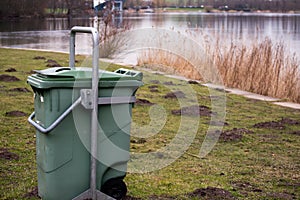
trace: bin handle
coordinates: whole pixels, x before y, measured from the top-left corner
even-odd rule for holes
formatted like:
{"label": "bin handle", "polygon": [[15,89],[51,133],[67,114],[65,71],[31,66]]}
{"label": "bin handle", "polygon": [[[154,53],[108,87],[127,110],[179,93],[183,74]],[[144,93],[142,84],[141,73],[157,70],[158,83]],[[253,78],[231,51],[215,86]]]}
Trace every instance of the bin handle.
{"label": "bin handle", "polygon": [[99,51],[99,38],[97,29],[96,29],[92,27],[88,27],[74,26],[71,30],[70,36],[71,34],[70,41],[70,50],[69,61],[69,65],[71,69],[75,69],[75,39],[76,33],[90,33],[92,34],[93,44],[93,65],[94,69],[97,65],[98,67]]}
{"label": "bin handle", "polygon": [[39,131],[46,134],[47,133],[48,133],[54,129],[71,111],[78,105],[81,103],[81,97],[79,97],[70,107],[66,109],[62,115],[61,115],[47,128],[42,127],[42,126],[32,119],[35,117],[35,112],[34,112],[29,116],[28,121],[31,124]]}

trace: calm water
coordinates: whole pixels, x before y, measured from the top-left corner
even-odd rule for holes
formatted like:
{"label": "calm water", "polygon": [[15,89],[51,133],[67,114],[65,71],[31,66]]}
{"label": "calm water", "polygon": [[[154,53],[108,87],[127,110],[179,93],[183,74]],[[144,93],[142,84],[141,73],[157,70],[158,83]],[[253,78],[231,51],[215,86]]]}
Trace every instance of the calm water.
{"label": "calm water", "polygon": [[[300,14],[254,14],[250,13],[230,14],[224,14],[188,13],[168,13],[166,14],[150,14],[130,15],[121,17],[116,15],[113,22],[119,26],[130,23],[135,29],[153,27],[182,29],[200,30],[211,36],[218,35],[224,38],[232,38],[244,41],[255,39],[262,39],[269,36],[275,42],[280,41],[284,42],[288,50],[295,52],[299,55],[300,49]],[[94,26],[94,19],[74,19],[70,22],[66,19],[46,19],[44,20],[34,19],[29,20],[15,21],[4,21],[0,22],[0,46],[5,47],[38,49],[67,52],[69,51],[69,31],[71,27],[75,25],[86,26]],[[85,53],[89,52],[91,41],[90,36],[86,35],[79,35],[77,53]]]}

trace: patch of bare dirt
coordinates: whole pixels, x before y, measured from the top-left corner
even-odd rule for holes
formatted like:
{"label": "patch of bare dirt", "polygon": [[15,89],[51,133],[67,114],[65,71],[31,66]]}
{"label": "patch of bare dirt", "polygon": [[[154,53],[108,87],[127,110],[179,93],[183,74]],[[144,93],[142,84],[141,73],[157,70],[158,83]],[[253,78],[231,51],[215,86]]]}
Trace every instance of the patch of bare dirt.
{"label": "patch of bare dirt", "polygon": [[267,197],[271,199],[275,199],[290,200],[295,200],[296,198],[295,194],[286,193],[286,192],[281,193],[275,192],[271,192],[273,193],[267,193]]}
{"label": "patch of bare dirt", "polygon": [[208,188],[203,188],[197,189],[194,191],[188,194],[187,195],[192,198],[196,198],[210,200],[235,200],[236,198],[228,191],[224,189],[220,188],[210,187],[206,187]]}
{"label": "patch of bare dirt", "polygon": [[18,71],[14,68],[9,68],[4,71],[6,72],[14,72]]}
{"label": "patch of bare dirt", "polygon": [[281,129],[279,130],[285,129],[285,125],[299,125],[300,123],[300,122],[292,119],[286,118],[284,118],[280,119],[282,120],[276,121],[263,122],[255,124],[253,127],[258,128],[266,128],[271,129],[269,128],[276,129]]}
{"label": "patch of bare dirt", "polygon": [[168,85],[173,86],[177,84],[175,84],[171,81],[166,82],[162,83],[165,85]]}
{"label": "patch of bare dirt", "polygon": [[218,121],[212,121],[208,122],[209,125],[216,126],[226,126],[230,125],[226,122]]}
{"label": "patch of bare dirt", "polygon": [[155,104],[146,99],[142,99],[138,98],[138,100],[137,98],[135,104],[138,105],[145,105],[148,106],[153,105]]}
{"label": "patch of bare dirt", "polygon": [[295,131],[289,132],[289,134],[300,136],[300,130]]}
{"label": "patch of bare dirt", "polygon": [[9,91],[18,92],[29,92],[31,91],[26,88],[12,88],[14,89],[10,89]]}
{"label": "patch of bare dirt", "polygon": [[248,182],[233,182],[232,185],[234,190],[237,191],[253,192],[262,192],[262,190],[254,186]]}
{"label": "patch of bare dirt", "polygon": [[3,74],[1,75],[0,76],[0,81],[7,82],[11,82],[20,81],[20,79],[16,78],[18,77],[7,75],[8,74]]}
{"label": "patch of bare dirt", "polygon": [[160,84],[160,81],[158,80],[150,80],[150,83],[155,84]]}
{"label": "patch of bare dirt", "polygon": [[220,136],[219,139],[221,139],[221,140],[226,142],[233,141],[239,141],[243,138],[243,134],[253,134],[253,131],[243,128],[234,128],[231,130],[223,131]]}
{"label": "patch of bare dirt", "polygon": [[10,160],[19,160],[19,156],[16,154],[11,152],[6,148],[0,148],[0,157],[1,159]]}
{"label": "patch of bare dirt", "polygon": [[185,94],[181,91],[174,91],[176,92],[171,92],[166,94],[164,97],[164,98],[168,99],[181,98],[185,98]]}
{"label": "patch of bare dirt", "polygon": [[158,87],[158,85],[151,85],[147,87],[150,89],[150,92],[159,92]]}
{"label": "patch of bare dirt", "polygon": [[56,60],[49,59],[46,61],[47,65],[45,66],[50,67],[62,67],[59,63],[58,64]]}
{"label": "patch of bare dirt", "polygon": [[32,59],[37,60],[45,60],[46,58],[42,56],[36,56]]}
{"label": "patch of bare dirt", "polygon": [[130,142],[132,143],[139,144],[143,144],[147,142],[147,140],[143,138],[139,138],[137,139],[131,139]]}
{"label": "patch of bare dirt", "polygon": [[189,79],[188,84],[200,84],[196,81],[194,80],[190,80]]}
{"label": "patch of bare dirt", "polygon": [[11,112],[7,112],[6,111],[5,116],[12,117],[20,117],[27,116],[27,114],[21,111],[9,111]]}
{"label": "patch of bare dirt", "polygon": [[202,105],[192,105],[194,106],[182,107],[181,109],[177,110],[173,110],[170,112],[174,115],[178,115],[191,116],[210,116],[214,113],[206,106]]}
{"label": "patch of bare dirt", "polygon": [[151,89],[157,89],[158,87],[158,85],[149,85],[148,88]]}
{"label": "patch of bare dirt", "polygon": [[38,187],[37,186],[35,187],[30,191],[23,196],[23,198],[35,198],[33,197],[38,198],[39,198],[38,191]]}

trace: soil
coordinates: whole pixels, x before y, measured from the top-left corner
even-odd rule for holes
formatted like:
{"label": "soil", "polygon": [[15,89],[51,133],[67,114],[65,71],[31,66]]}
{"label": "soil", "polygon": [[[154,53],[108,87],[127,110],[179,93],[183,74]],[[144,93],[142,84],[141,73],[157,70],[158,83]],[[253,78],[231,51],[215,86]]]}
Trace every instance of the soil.
{"label": "soil", "polygon": [[289,134],[300,136],[300,130],[296,130],[298,131],[289,132]]}
{"label": "soil", "polygon": [[188,84],[200,84],[196,81],[194,80],[190,80],[189,79]]}
{"label": "soil", "polygon": [[150,89],[150,92],[159,92],[158,87],[158,85],[151,85],[147,87]]}
{"label": "soil", "polygon": [[9,91],[22,92],[29,92],[31,91],[26,88],[12,88],[14,89],[10,89]]}
{"label": "soil", "polygon": [[45,65],[48,67],[63,67],[61,65],[57,63],[57,61],[50,59],[49,59],[45,62],[49,64]]}
{"label": "soil", "polygon": [[173,110],[171,111],[173,115],[177,115],[192,116],[210,116],[214,113],[206,106],[202,105],[198,106],[199,105],[192,105],[194,106],[184,107],[178,110]]}
{"label": "soil", "polygon": [[234,128],[231,130],[223,131],[221,134],[219,139],[226,142],[233,141],[240,141],[242,138],[244,133],[245,134],[253,134],[253,131],[243,128]]}
{"label": "soil", "polygon": [[3,74],[1,75],[0,76],[0,81],[8,82],[12,82],[19,81],[21,80],[17,78],[18,77],[7,75],[8,74]]}
{"label": "soil", "polygon": [[253,192],[262,192],[262,190],[254,186],[248,182],[233,182],[232,185],[234,190],[237,191]]}
{"label": "soil", "polygon": [[295,195],[294,194],[284,193],[286,192],[282,193],[272,192],[274,193],[268,193],[267,196],[268,197],[271,199],[281,199],[288,200],[292,200],[296,199]]}
{"label": "soil", "polygon": [[8,68],[10,69],[6,69],[5,72],[14,72],[18,71],[14,68]]}
{"label": "soil", "polygon": [[209,121],[208,124],[214,126],[228,126],[229,124],[227,122],[217,121]]}
{"label": "soil", "polygon": [[153,103],[148,100],[144,99],[138,99],[140,98],[136,99],[136,105],[146,105],[147,106],[154,105],[154,103]]}
{"label": "soil", "polygon": [[157,89],[158,87],[158,85],[149,85],[148,88],[151,89]]}
{"label": "soil", "polygon": [[232,200],[237,199],[228,191],[220,188],[210,187],[206,187],[208,188],[203,188],[197,189],[194,191],[188,194],[188,196],[192,198],[196,198],[210,200]]}
{"label": "soil", "polygon": [[12,117],[20,117],[27,116],[27,114],[21,111],[9,111],[11,112],[7,112],[6,111],[5,116]]}
{"label": "soil", "polygon": [[166,82],[162,83],[165,85],[172,85],[173,86],[177,84],[175,84],[171,81]]}
{"label": "soil", "polygon": [[168,99],[181,98],[185,98],[185,94],[181,91],[174,91],[176,92],[171,92],[166,94],[164,97],[164,98]]}
{"label": "soil", "polygon": [[0,148],[0,159],[11,160],[19,160],[19,156],[16,154],[11,152],[6,148]]}
{"label": "soil", "polygon": [[33,198],[34,197],[39,198],[38,191],[38,187],[37,186],[35,187],[29,192],[22,197],[24,198]]}
{"label": "soil", "polygon": [[150,89],[150,93],[151,91],[152,93],[155,92],[159,92],[159,90],[157,89]]}
{"label": "soil", "polygon": [[45,60],[46,58],[41,56],[37,56],[32,59],[36,60]]}
{"label": "soil", "polygon": [[160,81],[158,80],[150,80],[150,83],[155,84],[160,84]]}
{"label": "soil", "polygon": [[143,144],[147,142],[146,139],[142,138],[137,138],[139,139],[131,139],[130,142],[132,143],[139,144]]}
{"label": "soil", "polygon": [[285,129],[285,125],[299,125],[300,123],[300,122],[292,119],[286,118],[282,118],[282,119],[278,121],[274,121],[264,122],[258,123],[253,126],[255,128],[264,128],[281,129],[279,130]]}

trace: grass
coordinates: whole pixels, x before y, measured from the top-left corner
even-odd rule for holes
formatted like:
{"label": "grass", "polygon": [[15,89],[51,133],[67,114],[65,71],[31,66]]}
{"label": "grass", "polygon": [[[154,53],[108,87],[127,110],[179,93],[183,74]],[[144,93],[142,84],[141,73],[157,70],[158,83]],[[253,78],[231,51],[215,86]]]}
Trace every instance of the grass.
{"label": "grass", "polygon": [[[209,36],[199,30],[194,32],[186,31],[185,33],[177,32],[168,36],[162,35],[156,42],[168,41],[175,33],[179,37],[184,37],[188,38],[186,43],[178,43],[177,47],[172,47],[172,51],[167,51],[159,48],[159,43],[157,49],[144,50],[138,58],[138,64],[143,65],[160,70],[180,74],[190,78],[207,82],[215,82],[207,73],[210,72],[219,73],[221,79],[216,82],[219,84],[221,83],[228,87],[236,88],[260,94],[285,99],[293,102],[300,103],[300,61],[296,54],[289,53],[283,42],[274,43],[269,37],[261,41],[248,41],[249,45],[239,40],[231,39],[225,39],[218,36]],[[181,55],[172,53],[173,48],[184,49]],[[197,44],[196,42],[199,37],[204,39]],[[163,67],[158,68],[158,64]],[[205,73],[206,77],[201,76]]]}
{"label": "grass", "polygon": [[[288,108],[280,107],[266,102],[253,100],[230,94],[226,94],[226,125],[223,130],[232,130],[236,128],[245,128],[253,133],[243,133],[240,140],[232,141],[220,140],[206,157],[199,158],[199,151],[209,126],[210,117],[206,116],[196,117],[181,117],[172,114],[172,110],[179,109],[179,99],[165,99],[165,95],[173,91],[181,91],[188,95],[188,87],[194,91],[196,98],[196,103],[189,95],[182,99],[185,107],[197,103],[211,108],[211,99],[216,97],[210,97],[210,92],[207,88],[197,84],[189,84],[185,81],[174,79],[161,75],[144,72],[144,85],[138,91],[136,95],[138,99],[147,99],[158,107],[138,105],[133,109],[133,122],[131,144],[131,152],[136,154],[143,152],[155,152],[172,142],[180,124],[180,120],[186,120],[187,128],[196,128],[195,135],[184,154],[170,164],[161,169],[145,173],[133,173],[133,162],[129,163],[129,172],[125,178],[129,196],[144,199],[209,199],[209,195],[200,197],[192,193],[198,189],[208,195],[206,188],[218,188],[228,192],[234,197],[240,199],[300,199],[299,178],[300,163],[299,158],[300,151],[299,147],[300,111]],[[27,117],[33,110],[33,93],[10,91],[14,88],[25,88],[31,90],[26,80],[32,69],[46,69],[46,60],[53,59],[63,66],[68,66],[68,54],[4,49],[0,49],[0,74],[8,74],[18,77],[21,81],[13,82],[0,82],[0,129],[1,133],[0,140],[0,199],[39,199],[33,195],[29,195],[37,185],[35,154],[35,144],[34,129],[27,121]],[[264,122],[279,121],[283,118],[299,123],[283,123],[281,128],[271,127],[260,128],[253,125]],[[161,117],[165,123],[159,130],[144,127],[157,117]],[[6,116],[6,113],[15,110],[25,112],[27,116],[15,117]],[[169,159],[168,154],[158,154],[157,163],[148,163],[154,165],[158,163]],[[77,56],[78,66],[86,59],[82,56]],[[111,64],[108,69],[113,70],[120,66]],[[10,68],[14,68],[17,72],[4,72]],[[199,122],[199,126],[191,127],[195,120]],[[158,109],[161,116],[157,116],[153,109]],[[180,145],[184,145],[187,138],[182,138]],[[212,199],[223,199],[227,196],[221,197],[217,195]],[[32,59],[37,56],[45,57],[43,59]],[[222,91],[214,91],[214,94],[222,94]],[[151,87],[155,87],[157,91],[151,91]],[[144,126],[143,132],[137,128]],[[9,156],[5,157],[4,148]],[[189,137],[189,130],[184,135]],[[108,65],[102,62],[102,67]],[[153,112],[155,117],[150,118]]]}

